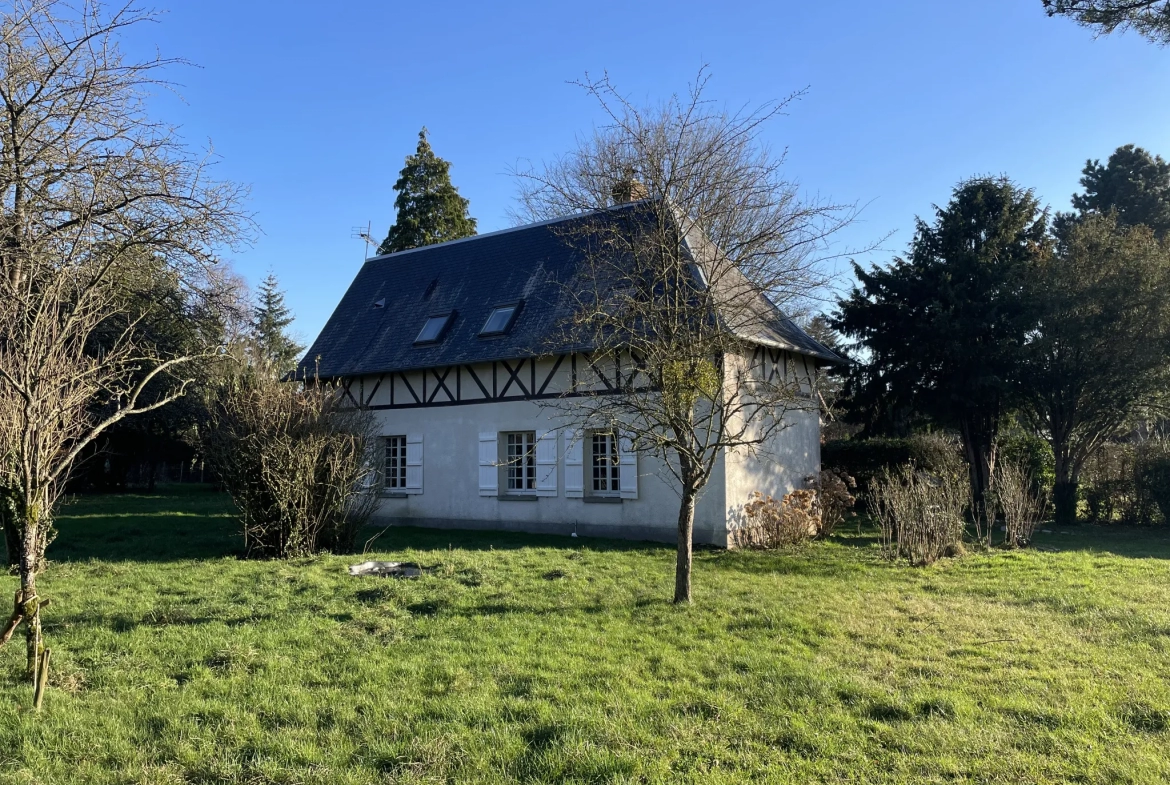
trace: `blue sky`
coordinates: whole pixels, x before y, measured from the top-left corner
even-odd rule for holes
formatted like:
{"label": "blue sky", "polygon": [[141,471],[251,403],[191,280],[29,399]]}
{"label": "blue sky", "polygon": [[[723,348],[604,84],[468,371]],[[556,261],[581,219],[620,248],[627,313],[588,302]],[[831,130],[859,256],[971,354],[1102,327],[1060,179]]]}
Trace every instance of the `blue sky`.
{"label": "blue sky", "polygon": [[808,87],[808,95],[765,132],[772,147],[788,149],[788,173],[811,195],[866,205],[861,219],[840,236],[838,250],[867,245],[893,231],[884,247],[901,251],[910,239],[915,215],[926,215],[962,177],[1005,173],[1064,210],[1087,157],[1104,158],[1118,145],[1133,142],[1170,157],[1170,53],[1131,34],[1098,39],[1066,20],[1046,18],[1039,0],[936,0],[713,3],[706,2],[572,3],[226,2],[222,0],[172,0],[161,24],[139,28],[127,43],[132,53],[157,44],[163,55],[184,57],[200,67],[173,69],[183,100],[163,94],[154,101],[153,113],[180,126],[191,144],[212,143],[221,160],[217,174],[252,186],[251,206],[263,232],[254,247],[236,255],[232,263],[254,285],[271,269],[279,276],[297,318],[295,329],[306,342],[314,338],[362,262],[365,246],[350,236],[351,227],[371,222],[379,239],[393,220],[393,181],[425,124],[437,153],[453,162],[452,176],[484,232],[506,227],[516,185],[507,172],[520,161],[544,161],[572,147],[575,134],[600,121],[595,105],[568,81],[604,71],[633,99],[654,101],[684,89],[704,62],[711,66],[709,96],[732,107],[760,103]]}

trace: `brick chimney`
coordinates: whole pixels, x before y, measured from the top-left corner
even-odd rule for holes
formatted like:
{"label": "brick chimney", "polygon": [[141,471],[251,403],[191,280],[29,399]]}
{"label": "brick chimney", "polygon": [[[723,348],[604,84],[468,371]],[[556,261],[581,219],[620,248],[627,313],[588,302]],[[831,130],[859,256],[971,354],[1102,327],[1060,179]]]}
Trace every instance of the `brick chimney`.
{"label": "brick chimney", "polygon": [[644,184],[634,176],[634,170],[627,170],[625,176],[614,184],[611,192],[614,204],[622,204],[637,201],[648,198],[649,194],[648,190]]}

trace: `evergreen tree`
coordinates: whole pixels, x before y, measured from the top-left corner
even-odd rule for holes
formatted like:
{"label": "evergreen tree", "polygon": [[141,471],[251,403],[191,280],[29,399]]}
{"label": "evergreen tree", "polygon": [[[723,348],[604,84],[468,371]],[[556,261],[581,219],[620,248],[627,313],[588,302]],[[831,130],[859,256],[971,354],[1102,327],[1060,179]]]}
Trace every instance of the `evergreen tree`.
{"label": "evergreen tree", "polygon": [[1170,44],[1170,0],[1042,0],[1049,17],[1059,15],[1070,17],[1083,26],[1090,28],[1101,34],[1108,34],[1118,30],[1132,29],[1153,42],[1163,45]]}
{"label": "evergreen tree", "polygon": [[958,185],[948,206],[937,209],[933,224],[919,220],[908,258],[895,258],[892,265],[865,270],[855,264],[853,269],[860,284],[840,304],[830,326],[856,341],[868,358],[849,379],[847,392],[859,406],[878,413],[906,406],[941,425],[957,427],[968,459],[973,496],[980,504],[989,487],[994,447],[1001,419],[1009,405],[1010,384],[1021,361],[1020,351],[1032,326],[1030,309],[1021,289],[1048,250],[1047,216],[1033,194],[1004,178],[977,178]]}
{"label": "evergreen tree", "polygon": [[274,373],[281,374],[293,370],[300,355],[305,347],[297,343],[286,333],[286,328],[293,323],[293,316],[284,302],[284,295],[274,274],[270,273],[260,286],[259,303],[255,306],[252,327],[258,358],[270,365]]}
{"label": "evergreen tree", "polygon": [[1031,332],[1023,350],[1024,361],[1018,382],[1021,413],[1052,446],[1055,478],[1054,497],[1057,526],[1075,523],[1079,477],[1084,464],[1104,441],[1117,435],[1137,409],[1154,404],[1170,380],[1170,240],[1159,240],[1147,226],[1120,226],[1115,213],[1089,214],[1058,231],[1055,252],[1044,258],[1024,289],[1034,308],[1036,329]]}
{"label": "evergreen tree", "polygon": [[476,220],[468,215],[468,200],[460,196],[450,179],[449,171],[451,164],[435,155],[427,139],[427,132],[425,128],[420,131],[418,144],[415,154],[408,157],[394,188],[398,195],[395,201],[396,221],[378,250],[380,255],[447,241],[476,235]]}
{"label": "evergreen tree", "polygon": [[[1118,225],[1125,227],[1146,225],[1162,238],[1170,232],[1170,164],[1160,156],[1156,156],[1139,147],[1130,144],[1118,148],[1103,166],[1098,160],[1087,161],[1080,181],[1085,193],[1073,195],[1072,202],[1081,217],[1089,213],[1104,214],[1115,211]],[[1069,220],[1063,215],[1059,223]]]}

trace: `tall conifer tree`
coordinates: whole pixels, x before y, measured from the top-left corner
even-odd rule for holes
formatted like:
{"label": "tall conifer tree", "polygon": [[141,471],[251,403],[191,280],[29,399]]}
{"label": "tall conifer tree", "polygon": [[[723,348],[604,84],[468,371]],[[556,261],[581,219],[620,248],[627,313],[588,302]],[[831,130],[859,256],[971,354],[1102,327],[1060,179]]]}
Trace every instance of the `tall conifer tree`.
{"label": "tall conifer tree", "polygon": [[288,335],[286,330],[293,322],[292,314],[285,304],[284,295],[274,274],[269,273],[261,285],[257,304],[254,309],[252,327],[258,354],[263,361],[269,363],[274,373],[281,374],[293,370],[300,355],[305,347],[299,344]]}
{"label": "tall conifer tree", "polygon": [[934,222],[919,221],[907,258],[896,257],[890,266],[866,269],[853,265],[859,284],[840,304],[830,326],[853,339],[869,353],[868,361],[857,369],[849,381],[848,391],[859,405],[877,413],[906,406],[959,431],[968,460],[973,498],[981,504],[990,485],[995,446],[1002,417],[1007,408],[1011,381],[1020,362],[1020,350],[1032,326],[1030,304],[1021,291],[1037,263],[1049,252],[1047,215],[1033,193],[1001,177],[982,177],[959,183],[948,206],[935,208]]}
{"label": "tall conifer tree", "polygon": [[394,188],[398,195],[395,201],[396,221],[378,250],[380,255],[447,241],[476,235],[476,220],[468,214],[469,203],[451,183],[449,172],[451,163],[435,155],[427,138],[425,126],[420,132],[418,145],[415,154],[408,157]]}
{"label": "tall conifer tree", "polygon": [[1161,238],[1170,234],[1170,164],[1159,155],[1154,155],[1132,144],[1127,144],[1114,151],[1104,165],[1095,159],[1087,162],[1080,181],[1085,193],[1072,195],[1072,203],[1080,215],[1116,213],[1117,223],[1125,228],[1145,224]]}

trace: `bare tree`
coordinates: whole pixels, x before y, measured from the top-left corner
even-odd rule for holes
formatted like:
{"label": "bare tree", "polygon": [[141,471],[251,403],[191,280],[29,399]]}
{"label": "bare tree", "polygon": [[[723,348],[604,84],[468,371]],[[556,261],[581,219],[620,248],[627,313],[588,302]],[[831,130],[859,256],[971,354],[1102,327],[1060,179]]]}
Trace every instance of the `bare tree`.
{"label": "bare tree", "polygon": [[154,14],[125,6],[110,12],[94,1],[75,6],[43,0],[17,0],[0,20],[0,434],[0,481],[12,504],[9,523],[16,528],[20,584],[10,621],[0,634],[5,643],[22,621],[26,625],[29,675],[36,672],[42,649],[39,613],[48,601],[38,596],[36,581],[52,531],[53,511],[63,484],[79,454],[107,429],[128,416],[156,409],[182,395],[189,381],[177,372],[205,352],[162,357],[137,339],[133,321],[116,335],[95,341],[99,325],[126,308],[119,281],[145,260],[163,261],[179,274],[193,297],[199,296],[218,249],[244,239],[251,222],[241,211],[242,188],[209,180],[207,157],[189,153],[173,128],[150,120],[143,104],[150,90],[168,86],[156,74],[174,61],[160,58],[128,63],[117,43],[124,29],[154,20]]}
{"label": "bare tree", "polygon": [[582,256],[577,279],[563,283],[573,313],[557,343],[587,347],[593,364],[629,369],[614,385],[600,386],[585,378],[552,406],[584,428],[604,428],[620,434],[629,448],[654,455],[666,466],[680,495],[675,602],[690,602],[693,528],[696,501],[724,452],[764,452],[796,410],[815,411],[811,374],[800,378],[789,363],[774,368],[756,350],[761,347],[784,347],[793,327],[777,306],[812,297],[827,281],[821,270],[829,236],[853,218],[854,209],[800,198],[798,186],[781,175],[783,156],[773,156],[761,142],[761,131],[797,96],[750,111],[726,112],[703,98],[708,77],[705,67],[687,93],[652,107],[637,107],[617,92],[607,77],[580,84],[600,105],[610,122],[580,141],[575,151],[542,167],[519,172],[521,217],[535,220],[580,213],[563,233]]}

